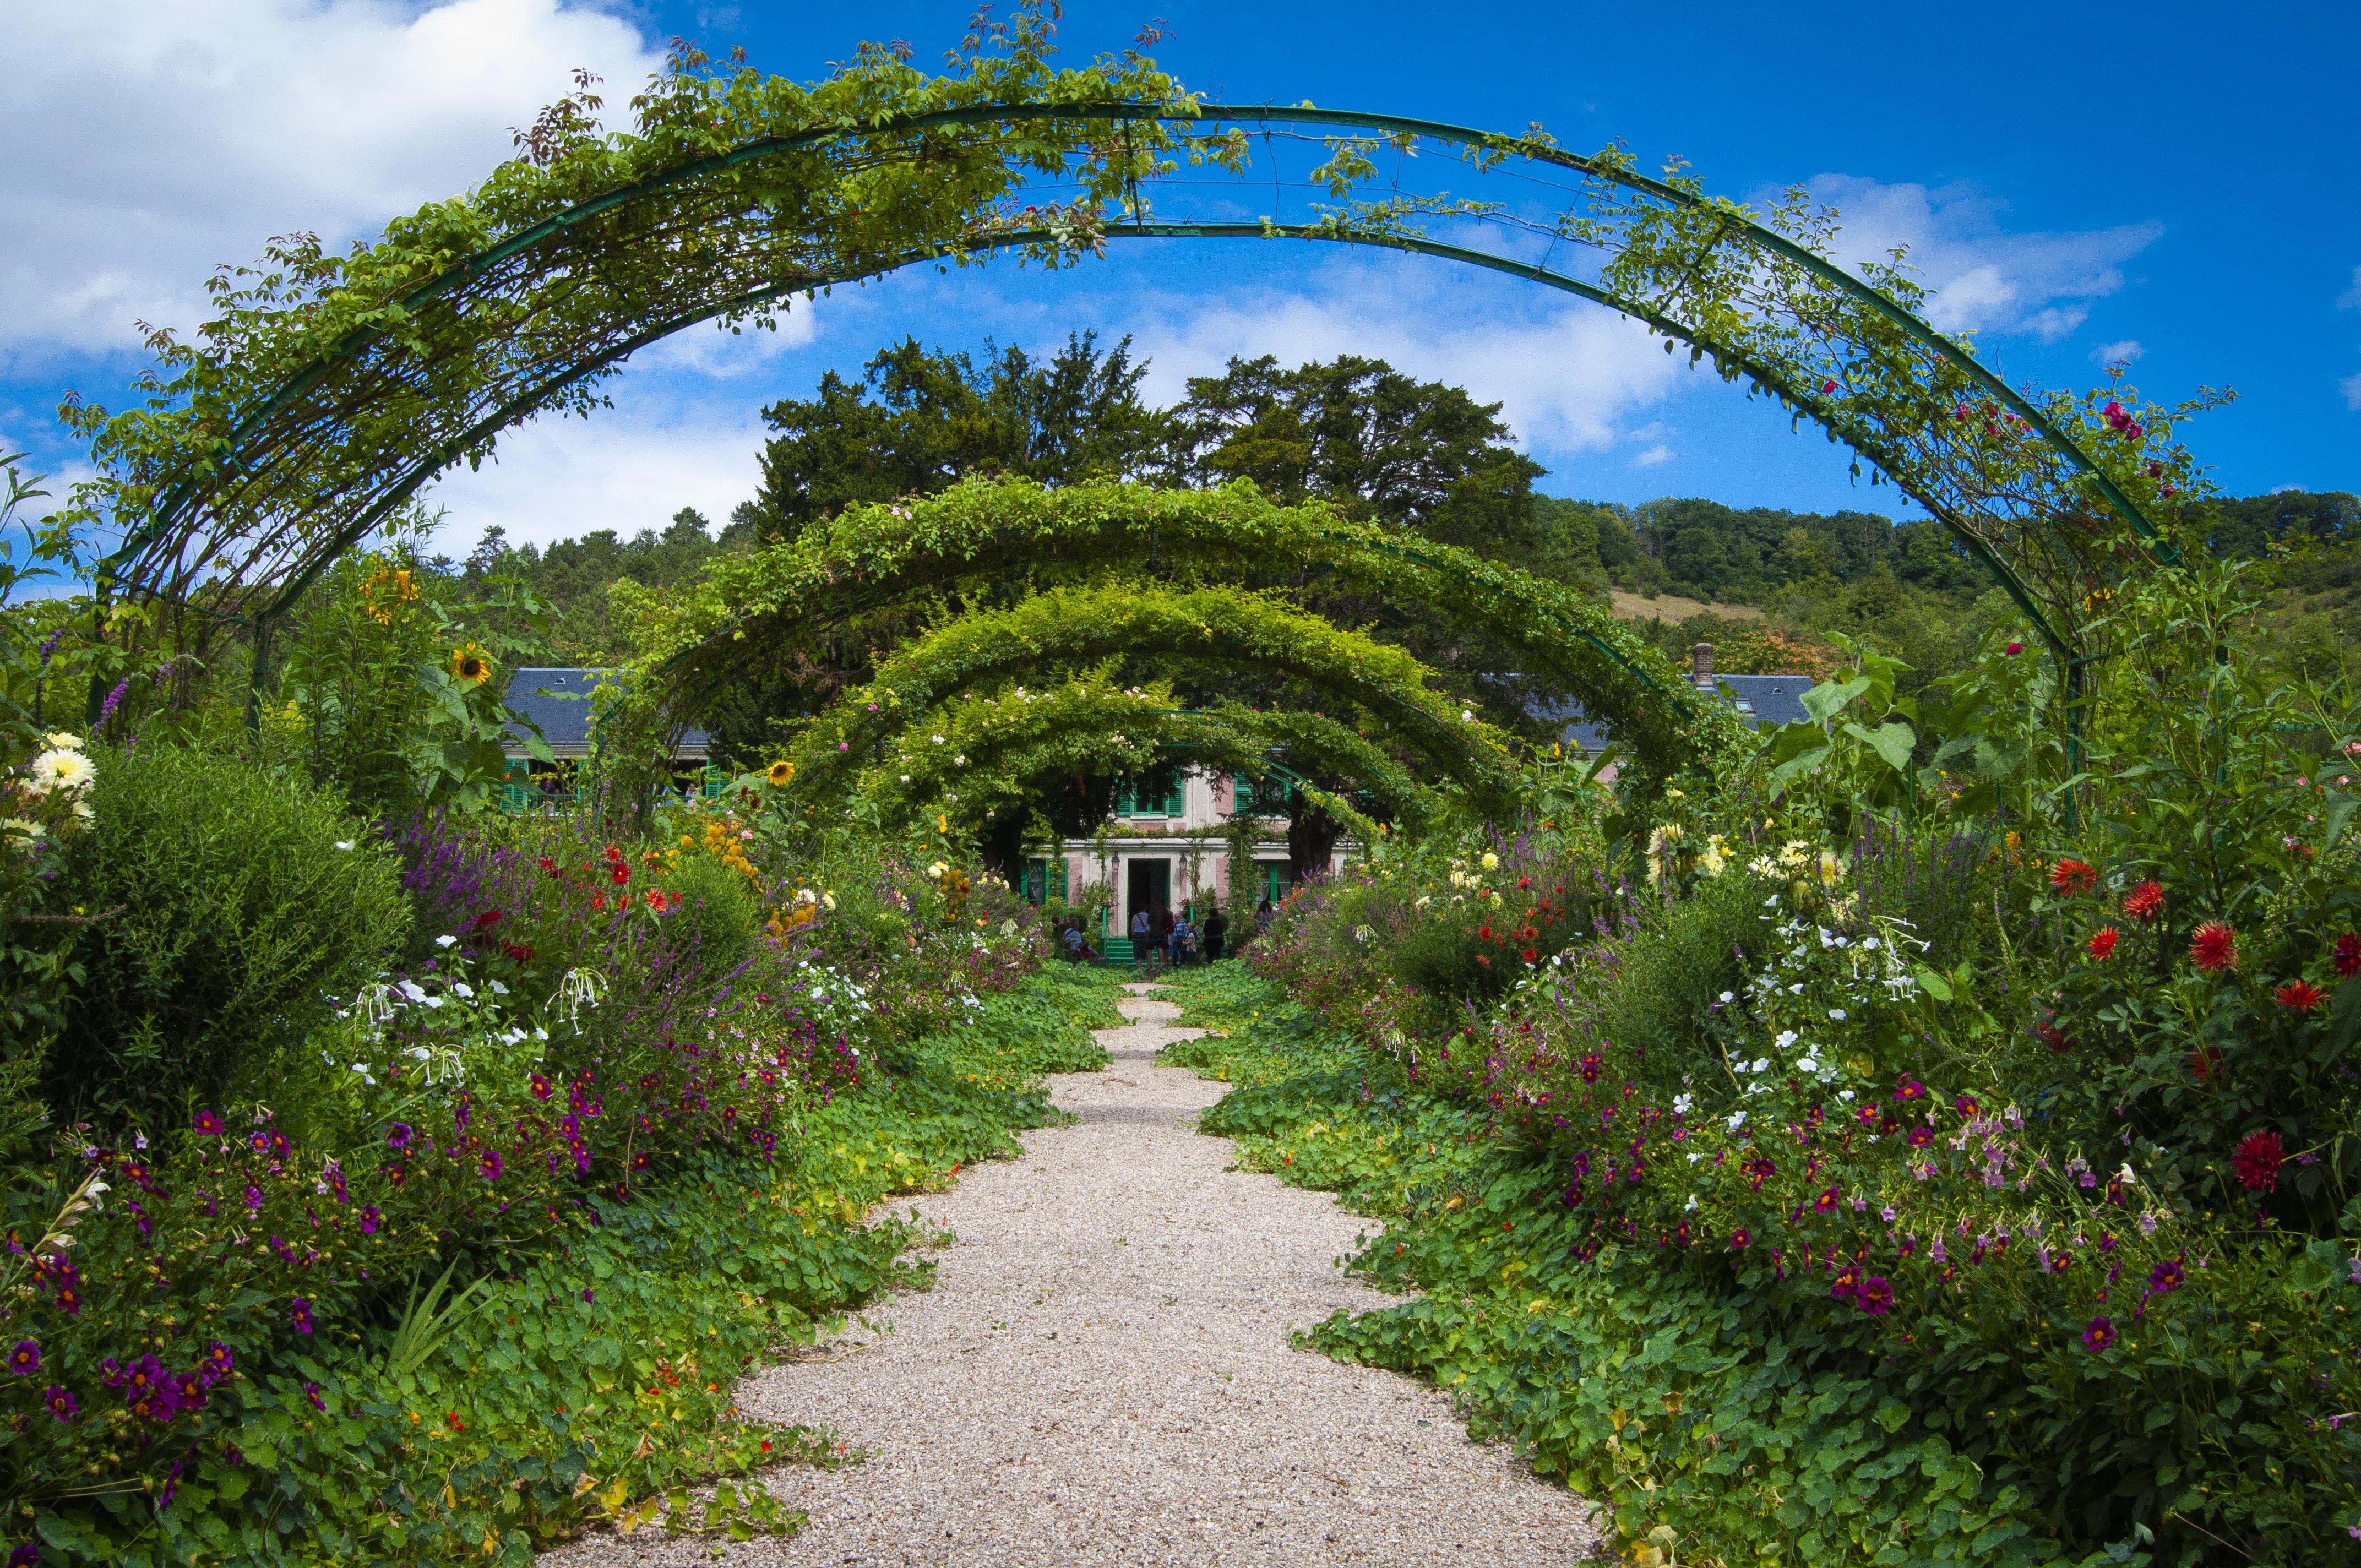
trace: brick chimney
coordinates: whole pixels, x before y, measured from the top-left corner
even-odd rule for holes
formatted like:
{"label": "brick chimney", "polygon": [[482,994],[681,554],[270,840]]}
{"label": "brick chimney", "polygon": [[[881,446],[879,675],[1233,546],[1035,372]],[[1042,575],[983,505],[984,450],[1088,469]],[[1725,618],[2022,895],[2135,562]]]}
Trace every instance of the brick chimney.
{"label": "brick chimney", "polygon": [[1712,663],[1713,648],[1710,642],[1699,641],[1690,649],[1693,667],[1692,676],[1693,684],[1698,690],[1710,691],[1716,688]]}

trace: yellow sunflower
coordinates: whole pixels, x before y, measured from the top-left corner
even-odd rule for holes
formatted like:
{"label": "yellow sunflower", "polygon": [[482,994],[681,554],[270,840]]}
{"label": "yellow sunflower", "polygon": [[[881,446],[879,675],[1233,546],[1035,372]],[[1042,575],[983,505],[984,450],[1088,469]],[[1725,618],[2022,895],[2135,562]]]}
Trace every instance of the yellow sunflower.
{"label": "yellow sunflower", "polygon": [[782,760],[772,762],[766,771],[765,777],[766,783],[772,787],[783,787],[791,781],[795,773],[795,766],[790,761]]}
{"label": "yellow sunflower", "polygon": [[449,666],[452,675],[462,684],[472,687],[479,685],[492,674],[492,661],[479,644],[472,641],[452,652]]}

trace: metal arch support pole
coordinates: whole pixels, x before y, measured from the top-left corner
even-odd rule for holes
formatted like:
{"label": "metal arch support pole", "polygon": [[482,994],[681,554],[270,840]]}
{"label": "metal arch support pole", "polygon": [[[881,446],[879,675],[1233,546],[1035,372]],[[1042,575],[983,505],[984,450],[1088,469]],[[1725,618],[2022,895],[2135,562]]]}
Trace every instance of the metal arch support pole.
{"label": "metal arch support pole", "polygon": [[259,737],[261,707],[266,680],[273,617],[267,613],[255,619],[253,625],[252,659],[246,723],[249,736]]}

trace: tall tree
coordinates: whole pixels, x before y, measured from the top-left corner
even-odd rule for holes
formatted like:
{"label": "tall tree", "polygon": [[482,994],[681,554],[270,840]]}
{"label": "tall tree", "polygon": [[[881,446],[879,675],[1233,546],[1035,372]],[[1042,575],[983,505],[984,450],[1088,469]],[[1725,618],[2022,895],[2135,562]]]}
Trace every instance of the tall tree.
{"label": "tall tree", "polygon": [[1168,440],[1165,418],[1138,397],[1147,365],[1133,361],[1128,336],[1102,354],[1094,333],[1082,332],[1047,360],[1036,360],[1020,347],[988,348],[981,366],[964,352],[923,348],[913,336],[873,356],[858,382],[827,372],[813,400],[779,401],[763,411],[774,435],[762,455],[762,484],[748,513],[763,538],[789,539],[851,503],[934,492],[970,474],[1013,474],[1053,486],[1094,474],[1137,478],[1160,468]]}

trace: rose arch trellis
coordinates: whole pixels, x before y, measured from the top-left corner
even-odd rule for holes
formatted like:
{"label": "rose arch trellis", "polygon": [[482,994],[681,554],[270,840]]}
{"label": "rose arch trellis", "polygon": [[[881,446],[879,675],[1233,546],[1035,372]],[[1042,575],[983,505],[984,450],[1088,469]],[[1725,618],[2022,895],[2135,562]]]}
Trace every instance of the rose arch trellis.
{"label": "rose arch trellis", "polygon": [[[306,238],[274,247],[270,269],[223,274],[214,285],[221,313],[192,344],[159,334],[148,408],[117,413],[70,404],[67,417],[91,437],[93,469],[80,503],[123,535],[94,575],[101,615],[115,595],[152,601],[161,634],[187,648],[241,627],[252,634],[259,682],[271,632],[331,561],[388,523],[436,473],[489,455],[500,433],[545,411],[589,412],[597,383],[636,350],[702,322],[763,324],[791,299],[919,264],[961,265],[1004,256],[1068,266],[1119,239],[1278,238],[1381,246],[1509,273],[1612,308],[1811,422],[1937,518],[2006,588],[2078,686],[2097,595],[2159,539],[2151,520],[2189,471],[2163,414],[2023,396],[1917,313],[1918,290],[1897,266],[1849,273],[1828,257],[1832,218],[1794,199],[1759,218],[1677,172],[1644,176],[1620,149],[1574,155],[1536,130],[1520,137],[1387,114],[1202,103],[1136,53],[1070,71],[1047,64],[1047,24],[1027,12],[937,77],[871,45],[827,82],[806,85],[684,58],[635,100],[631,133],[601,134],[587,93],[555,104],[478,191],[390,224],[380,240],[337,258]],[[1153,213],[1148,194],[1184,167],[1247,174],[1257,146],[1313,145],[1324,159],[1309,176],[1328,198],[1306,223],[1184,223]],[[1400,191],[1402,160],[1442,148],[1481,173],[1506,169],[1572,198],[1546,220],[1487,203]],[[1560,248],[1597,260],[1591,276],[1552,265]],[[1027,191],[1069,187],[1068,201],[1018,204]],[[1479,234],[1510,236],[1501,250],[1460,243]]]}

